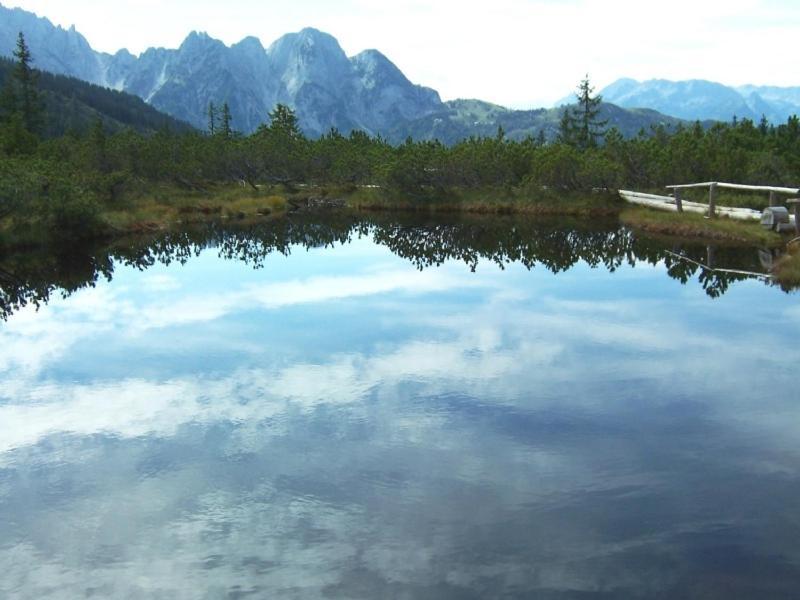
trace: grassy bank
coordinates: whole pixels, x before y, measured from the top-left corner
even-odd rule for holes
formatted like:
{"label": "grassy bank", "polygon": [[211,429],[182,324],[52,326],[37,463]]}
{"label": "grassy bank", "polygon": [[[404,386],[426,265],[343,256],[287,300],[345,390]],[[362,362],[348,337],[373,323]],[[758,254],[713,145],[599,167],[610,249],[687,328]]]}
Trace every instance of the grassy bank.
{"label": "grassy bank", "polygon": [[201,191],[188,191],[165,187],[154,189],[142,194],[125,198],[122,202],[110,209],[104,210],[101,216],[112,230],[126,232],[158,228],[166,228],[176,225],[218,219],[245,219],[285,213],[288,207],[288,200],[292,194],[281,188],[266,188],[257,190],[235,186],[221,186]]}
{"label": "grassy bank", "polygon": [[45,245],[51,240],[99,238],[112,238],[151,231],[176,229],[189,224],[221,220],[250,221],[280,216],[290,209],[291,198],[301,196],[295,191],[272,187],[257,190],[229,185],[199,190],[191,190],[165,185],[129,190],[111,202],[82,205],[73,202],[69,205],[73,212],[58,218],[40,202],[30,209],[0,220],[0,245],[8,248]]}
{"label": "grassy bank", "polygon": [[741,221],[723,217],[715,219],[707,219],[702,215],[694,213],[681,213],[661,211],[642,207],[626,207],[619,215],[620,221],[633,229],[655,234],[664,235],[686,239],[716,241],[773,247],[781,246],[785,241],[777,233],[763,229],[759,223],[752,221]]}
{"label": "grassy bank", "polygon": [[113,201],[100,204],[92,219],[91,228],[78,218],[68,219],[64,226],[55,223],[45,210],[34,210],[12,219],[8,217],[0,222],[0,240],[7,248],[42,244],[55,237],[116,237],[144,232],[175,229],[194,223],[222,220],[247,222],[279,217],[291,211],[330,206],[345,206],[354,210],[482,214],[515,214],[585,218],[618,217],[626,226],[653,234],[694,240],[723,242],[776,247],[785,242],[778,234],[763,230],[757,223],[736,221],[724,218],[709,220],[692,213],[677,214],[626,205],[616,195],[604,193],[579,194],[540,190],[501,188],[438,191],[425,196],[409,196],[385,188],[346,186],[264,186],[257,189],[235,185],[220,185],[201,190],[189,190],[173,186],[162,185],[128,190]]}
{"label": "grassy bank", "polygon": [[614,194],[599,194],[555,193],[544,191],[532,193],[522,190],[505,189],[461,190],[450,190],[426,197],[413,197],[388,190],[377,188],[359,188],[346,195],[347,206],[360,210],[408,211],[441,213],[456,212],[478,214],[510,214],[584,216],[617,216],[622,206],[619,199]]}
{"label": "grassy bank", "polygon": [[568,194],[541,192],[534,194],[509,189],[449,190],[416,197],[378,187],[282,185],[253,188],[228,184],[193,190],[167,185],[128,187],[112,201],[100,202],[83,201],[79,196],[65,201],[40,201],[10,217],[0,220],[0,244],[10,247],[34,246],[46,243],[49,239],[107,237],[178,228],[187,224],[221,220],[249,221],[277,217],[291,211],[330,207],[346,207],[359,210],[409,211],[445,213],[559,215],[582,217],[601,216],[616,216],[622,205],[615,196],[607,194]]}

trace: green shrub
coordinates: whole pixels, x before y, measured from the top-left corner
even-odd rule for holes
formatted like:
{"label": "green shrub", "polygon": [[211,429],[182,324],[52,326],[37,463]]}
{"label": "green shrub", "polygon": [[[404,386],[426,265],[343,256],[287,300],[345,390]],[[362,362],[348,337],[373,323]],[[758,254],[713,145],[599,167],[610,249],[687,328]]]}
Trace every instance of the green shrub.
{"label": "green shrub", "polygon": [[39,204],[40,215],[47,226],[56,236],[82,239],[95,237],[103,233],[105,227],[100,215],[100,206],[92,194],[86,190],[79,189],[73,182],[66,180],[55,180],[48,185],[46,191]]}

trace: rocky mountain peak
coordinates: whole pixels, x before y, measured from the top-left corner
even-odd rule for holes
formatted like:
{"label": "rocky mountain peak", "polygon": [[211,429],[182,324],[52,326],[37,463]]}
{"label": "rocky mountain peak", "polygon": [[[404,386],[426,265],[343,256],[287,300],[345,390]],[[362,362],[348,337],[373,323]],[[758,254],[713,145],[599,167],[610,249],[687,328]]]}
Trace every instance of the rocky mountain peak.
{"label": "rocky mountain peak", "polygon": [[179,48],[179,52],[202,52],[214,47],[218,48],[225,46],[222,42],[211,37],[205,32],[193,31],[184,39]]}
{"label": "rocky mountain peak", "polygon": [[370,89],[383,84],[404,85],[412,85],[399,68],[380,52],[374,49],[368,49],[356,55],[350,59],[356,72],[358,73],[365,87]]}
{"label": "rocky mountain peak", "polygon": [[[298,32],[285,35],[272,44],[267,52],[274,71],[279,73],[288,93],[287,100],[299,93],[304,86],[312,84],[334,91],[342,87],[341,83],[350,79],[350,62],[336,39],[332,36],[312,28],[307,28]],[[343,94],[335,93],[336,97]]]}
{"label": "rocky mountain peak", "polygon": [[336,39],[332,36],[313,28],[305,28],[298,32],[287,34],[278,39],[269,47],[268,51],[274,62],[278,64],[301,61],[309,63],[320,60],[330,63],[342,62],[347,60],[346,55]]}
{"label": "rocky mountain peak", "polygon": [[261,42],[257,37],[249,36],[244,38],[240,41],[232,46],[231,48],[235,48],[243,51],[252,52],[265,53],[266,51]]}

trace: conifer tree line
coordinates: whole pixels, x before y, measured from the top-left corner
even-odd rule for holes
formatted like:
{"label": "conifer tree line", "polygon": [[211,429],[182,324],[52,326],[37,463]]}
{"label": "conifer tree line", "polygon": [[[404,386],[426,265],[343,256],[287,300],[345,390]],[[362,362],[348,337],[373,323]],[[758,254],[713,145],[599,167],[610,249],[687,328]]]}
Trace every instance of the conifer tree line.
{"label": "conifer tree line", "polygon": [[4,138],[11,141],[11,150],[17,149],[26,150],[35,144],[35,137],[40,131],[43,107],[37,86],[38,73],[32,67],[33,59],[22,32],[17,37],[16,49],[12,52],[15,62],[14,69],[11,76],[0,92],[0,113],[4,127]]}
{"label": "conifer tree line", "polygon": [[437,141],[413,141],[394,146],[381,137],[356,130],[345,134],[335,129],[316,139],[304,137],[298,117],[290,107],[278,104],[265,118],[265,123],[249,136],[239,133],[226,100],[208,104],[208,131],[177,132],[164,129],[148,136],[128,129],[111,134],[99,119],[87,132],[45,139],[41,134],[42,110],[31,53],[21,33],[14,54],[16,63],[13,76],[7,79],[0,96],[0,215],[37,206],[53,211],[66,204],[76,208],[76,219],[93,205],[116,202],[130,190],[163,183],[201,191],[215,184],[236,183],[256,189],[266,184],[373,185],[422,201],[457,189],[499,189],[533,197],[545,190],[559,192],[625,188],[648,190],[676,183],[713,180],[800,186],[800,121],[796,116],[779,125],[742,119],[705,127],[700,122],[670,131],[660,126],[628,140],[599,119],[600,96],[595,96],[587,75],[579,86],[575,104],[564,111],[557,139],[547,141],[543,136],[517,141],[508,139],[501,127],[494,137],[471,137],[449,147]]}

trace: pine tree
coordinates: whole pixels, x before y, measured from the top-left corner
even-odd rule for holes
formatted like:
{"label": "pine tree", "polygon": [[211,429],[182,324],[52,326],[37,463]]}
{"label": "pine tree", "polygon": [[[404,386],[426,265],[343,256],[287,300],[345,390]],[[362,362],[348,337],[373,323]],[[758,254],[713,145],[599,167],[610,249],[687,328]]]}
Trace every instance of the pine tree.
{"label": "pine tree", "polygon": [[7,112],[14,113],[19,113],[22,123],[26,131],[30,133],[37,133],[41,124],[42,109],[41,100],[37,88],[37,74],[32,68],[33,59],[22,32],[19,32],[16,48],[13,52],[16,62],[11,80],[8,85],[13,86],[3,94],[4,104],[9,105],[4,107]]}
{"label": "pine tree", "polygon": [[769,131],[769,122],[766,116],[763,113],[759,122],[758,129],[762,136],[766,136]]}
{"label": "pine tree", "polygon": [[223,105],[221,113],[221,133],[226,139],[231,137],[232,133],[232,127],[231,125],[232,119],[228,103],[226,101]]}
{"label": "pine tree", "polygon": [[270,120],[270,128],[274,131],[282,133],[296,139],[301,137],[301,133],[299,128],[298,119],[294,111],[286,105],[278,103],[269,116]]}
{"label": "pine tree", "polygon": [[607,124],[606,120],[599,120],[600,106],[602,102],[602,95],[592,96],[594,88],[590,85],[588,74],[580,84],[576,95],[578,100],[577,116],[579,120],[578,125],[578,142],[580,146],[584,148],[593,147],[597,145],[598,138],[602,138],[605,133],[604,128]]}
{"label": "pine tree", "polygon": [[209,102],[207,113],[208,121],[208,133],[213,137],[217,132],[217,128],[218,116],[219,112],[217,108],[213,102]]}
{"label": "pine tree", "polygon": [[591,84],[588,75],[580,82],[576,95],[577,103],[575,109],[565,108],[560,125],[560,140],[564,142],[582,149],[597,147],[598,140],[603,138],[607,121],[599,119],[602,96],[593,96],[594,88]]}
{"label": "pine tree", "polygon": [[563,110],[559,124],[559,130],[557,139],[561,143],[569,145],[576,145],[575,119],[570,108],[567,105]]}
{"label": "pine tree", "polygon": [[278,104],[269,115],[269,124],[262,124],[249,139],[254,147],[253,153],[259,157],[261,177],[275,183],[282,183],[288,185],[299,180],[303,177],[307,157],[308,141],[301,133],[297,116],[291,108],[283,104]]}

